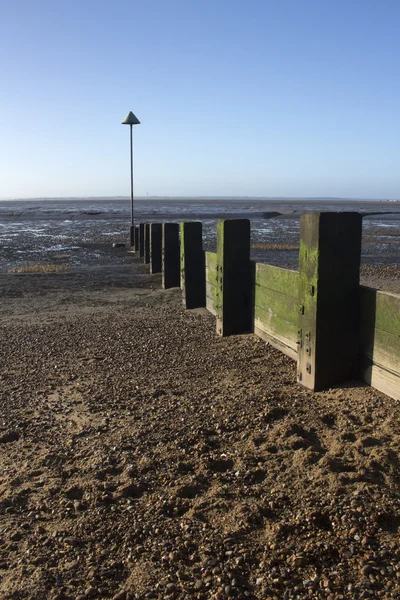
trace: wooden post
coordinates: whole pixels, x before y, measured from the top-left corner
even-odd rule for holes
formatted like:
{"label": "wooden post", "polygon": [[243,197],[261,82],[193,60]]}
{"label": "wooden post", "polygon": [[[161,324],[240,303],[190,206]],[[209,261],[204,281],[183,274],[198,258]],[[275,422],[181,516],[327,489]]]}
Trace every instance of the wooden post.
{"label": "wooden post", "polygon": [[130,228],[130,248],[134,250],[135,241],[135,227],[131,225]]}
{"label": "wooden post", "polygon": [[205,268],[205,254],[202,247],[202,222],[184,222],[180,224],[180,233],[181,281],[181,286],[183,294],[183,304],[187,309],[191,309],[201,307],[205,307],[206,303]]}
{"label": "wooden post", "polygon": [[175,223],[163,223],[162,228],[162,288],[167,289],[180,286],[180,257],[179,234],[179,224]]}
{"label": "wooden post", "polygon": [[217,334],[225,336],[250,332],[252,328],[252,297],[250,251],[250,221],[246,219],[237,219],[233,220],[222,220],[217,223],[217,257],[216,276],[217,280],[216,295]]}
{"label": "wooden post", "polygon": [[150,227],[150,271],[152,274],[161,272],[162,260],[162,227],[161,223],[152,223]]}
{"label": "wooden post", "polygon": [[150,263],[150,224],[146,222],[144,229],[144,255],[143,257],[145,265]]}
{"label": "wooden post", "polygon": [[298,380],[306,387],[315,391],[321,390],[354,378],[358,351],[358,302],[362,220],[359,213],[310,212],[302,214],[300,225],[299,284],[298,374]]}
{"label": "wooden post", "polygon": [[134,252],[137,253],[139,252],[139,227],[136,226],[134,230]]}
{"label": "wooden post", "polygon": [[139,226],[139,257],[144,257],[144,235],[145,225],[144,223],[140,223]]}

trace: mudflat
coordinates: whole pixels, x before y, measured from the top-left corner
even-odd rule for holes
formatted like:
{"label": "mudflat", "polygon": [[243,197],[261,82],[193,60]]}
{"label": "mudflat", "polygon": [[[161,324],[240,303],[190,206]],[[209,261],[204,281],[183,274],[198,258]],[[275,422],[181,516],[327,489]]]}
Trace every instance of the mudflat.
{"label": "mudflat", "polygon": [[179,290],[161,291],[159,275],[147,275],[147,269],[123,249],[114,252],[112,267],[51,273],[1,275],[0,420],[0,597],[6,599],[81,600],[85,598],[143,599],[302,598],[398,598],[400,594],[399,492],[400,488],[400,410],[398,402],[357,382],[316,394],[297,385],[294,363],[254,335],[217,338],[214,318],[204,311],[184,311]]}

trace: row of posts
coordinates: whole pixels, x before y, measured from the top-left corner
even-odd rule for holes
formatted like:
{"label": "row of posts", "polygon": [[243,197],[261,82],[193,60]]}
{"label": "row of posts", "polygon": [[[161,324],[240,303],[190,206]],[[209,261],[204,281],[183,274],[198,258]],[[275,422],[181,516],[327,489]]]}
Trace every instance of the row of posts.
{"label": "row of posts", "polygon": [[[298,303],[297,378],[301,384],[312,390],[321,390],[354,378],[357,374],[358,342],[358,301],[362,222],[360,213],[308,212],[301,215],[300,232]],[[206,307],[205,253],[202,247],[202,222],[142,224],[135,228],[133,251],[149,265],[151,273],[162,273],[162,286],[165,289],[181,286],[184,306],[189,309]],[[254,262],[250,260],[250,223],[248,219],[221,220],[217,224],[217,304],[215,308],[217,316],[217,333],[223,336],[248,333],[253,330],[254,290]]]}

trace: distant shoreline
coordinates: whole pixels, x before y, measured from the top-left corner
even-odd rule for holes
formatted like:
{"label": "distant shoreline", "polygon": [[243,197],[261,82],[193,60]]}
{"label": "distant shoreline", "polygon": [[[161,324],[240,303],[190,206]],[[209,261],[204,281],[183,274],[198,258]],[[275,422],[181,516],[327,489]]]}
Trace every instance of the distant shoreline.
{"label": "distant shoreline", "polygon": [[[151,196],[147,197],[139,196],[135,197],[134,201],[140,203],[156,203],[161,202],[182,203],[223,201],[232,202],[262,202],[271,203],[275,202],[284,203],[319,203],[323,202],[342,203],[361,203],[365,202],[386,203],[393,204],[400,203],[400,199],[349,198],[335,197],[285,197],[273,196],[269,197],[257,196],[219,196]],[[124,201],[129,202],[131,197],[125,196],[90,196],[52,197],[13,198],[6,198],[0,199],[0,203],[17,202],[84,202],[90,201],[97,202]]]}

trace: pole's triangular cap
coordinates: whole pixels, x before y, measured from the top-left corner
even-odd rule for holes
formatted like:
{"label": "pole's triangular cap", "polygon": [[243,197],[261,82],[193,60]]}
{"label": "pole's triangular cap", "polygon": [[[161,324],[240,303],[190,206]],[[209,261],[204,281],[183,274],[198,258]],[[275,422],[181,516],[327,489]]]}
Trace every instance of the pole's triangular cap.
{"label": "pole's triangular cap", "polygon": [[122,124],[136,125],[141,123],[140,122],[134,114],[130,111],[122,122]]}

